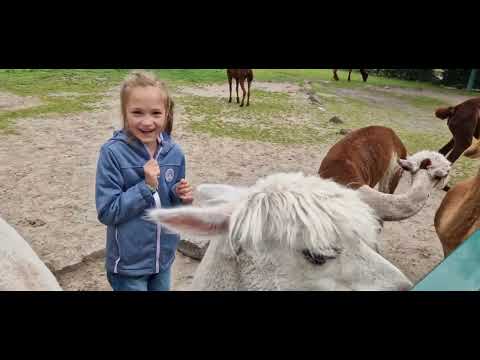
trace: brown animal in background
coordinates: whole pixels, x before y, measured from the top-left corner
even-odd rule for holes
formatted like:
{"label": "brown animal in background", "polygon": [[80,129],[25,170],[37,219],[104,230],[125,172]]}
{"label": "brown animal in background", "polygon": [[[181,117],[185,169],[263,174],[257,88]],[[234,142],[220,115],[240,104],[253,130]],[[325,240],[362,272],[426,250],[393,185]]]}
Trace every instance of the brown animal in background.
{"label": "brown animal in background", "polygon": [[444,255],[446,257],[477,230],[480,229],[480,171],[475,177],[460,182],[451,188],[443,199],[435,215],[434,224],[437,234],[442,244]]}
{"label": "brown animal in background", "polygon": [[477,159],[480,158],[480,140],[478,140],[474,139],[472,144],[463,154],[465,157],[473,159]]}
{"label": "brown animal in background", "polygon": [[239,101],[238,88],[239,82],[242,89],[243,94],[242,101],[240,107],[244,107],[244,101],[246,93],[244,84],[246,78],[248,86],[248,91],[247,102],[246,106],[249,106],[250,92],[251,83],[253,80],[253,73],[252,69],[227,69],[227,74],[229,85],[230,94],[229,101],[230,104],[232,100],[232,79],[235,79],[236,83],[237,104]]}
{"label": "brown animal in background", "polygon": [[[368,78],[368,74],[369,75],[366,69],[360,69],[360,72],[362,76],[363,81],[366,82]],[[333,79],[336,81],[340,80],[339,79],[337,73],[338,69],[333,69]],[[351,77],[352,69],[349,69],[348,81],[351,81]]]}
{"label": "brown animal in background", "polygon": [[453,136],[451,140],[438,151],[445,156],[450,152],[447,158],[452,164],[471,146],[473,137],[479,139],[480,133],[480,96],[466,101],[454,107],[440,108],[436,110],[435,115],[437,118],[444,119],[448,119],[447,124]]}
{"label": "brown animal in background", "polygon": [[367,185],[373,188],[379,183],[379,192],[393,194],[403,173],[403,169],[399,163],[399,159],[406,159],[407,151],[400,139],[392,129],[380,126],[369,126],[351,132],[333,146],[322,161],[319,171],[320,178],[330,178],[336,182],[354,189]]}

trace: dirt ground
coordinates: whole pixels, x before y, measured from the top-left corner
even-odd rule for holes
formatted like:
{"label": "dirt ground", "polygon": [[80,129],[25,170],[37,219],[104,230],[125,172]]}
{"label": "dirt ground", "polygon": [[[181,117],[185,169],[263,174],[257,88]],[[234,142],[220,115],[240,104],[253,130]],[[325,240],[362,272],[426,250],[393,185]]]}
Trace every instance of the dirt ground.
{"label": "dirt ground", "polygon": [[[34,118],[17,120],[13,133],[0,136],[0,215],[19,231],[54,272],[65,290],[110,290],[106,278],[102,253],[105,245],[105,227],[97,221],[94,198],[94,185],[96,165],[99,148],[120,125],[118,90],[113,88],[96,112],[60,117]],[[276,172],[299,171],[309,174],[315,174],[322,158],[328,150],[328,145],[289,146],[255,142],[245,142],[228,138],[213,138],[207,135],[190,132],[181,104],[181,93],[203,96],[219,95],[228,100],[228,86],[219,87],[215,85],[194,90],[187,88],[179,90],[175,123],[174,137],[181,145],[187,157],[187,177],[193,186],[206,182],[226,183],[244,185],[252,184],[259,177]],[[412,218],[401,222],[386,223],[381,240],[381,251],[386,258],[396,265],[414,282],[426,275],[443,258],[440,244],[433,226],[434,213],[445,193],[436,191],[421,212]],[[186,289],[199,262],[178,254],[173,269],[173,289],[178,290]],[[300,89],[294,84],[274,83],[253,83],[266,91],[285,91],[294,93]],[[0,93],[0,106],[11,109],[16,106],[23,106],[24,102],[11,94]],[[405,191],[408,179],[404,178],[397,192]],[[432,127],[439,124],[432,122]]]}

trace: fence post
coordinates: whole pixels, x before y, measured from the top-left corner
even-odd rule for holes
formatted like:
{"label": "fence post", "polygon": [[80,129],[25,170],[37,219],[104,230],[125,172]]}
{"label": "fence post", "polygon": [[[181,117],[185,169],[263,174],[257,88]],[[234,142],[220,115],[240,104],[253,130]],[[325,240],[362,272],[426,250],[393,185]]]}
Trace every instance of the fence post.
{"label": "fence post", "polygon": [[473,85],[474,87],[477,71],[477,69],[472,69],[469,78],[467,88],[467,90],[473,90]]}

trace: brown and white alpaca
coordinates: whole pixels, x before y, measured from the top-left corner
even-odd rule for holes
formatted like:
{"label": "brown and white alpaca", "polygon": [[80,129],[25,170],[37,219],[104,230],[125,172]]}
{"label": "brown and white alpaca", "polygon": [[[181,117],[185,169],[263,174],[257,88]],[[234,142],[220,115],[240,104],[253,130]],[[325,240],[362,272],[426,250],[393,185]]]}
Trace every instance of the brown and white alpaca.
{"label": "brown and white alpaca", "polygon": [[360,194],[361,199],[374,208],[384,221],[400,221],[411,217],[417,214],[425,205],[428,199],[433,191],[442,189],[448,181],[449,173],[451,169],[451,163],[441,154],[436,152],[423,150],[407,158],[406,160],[401,159],[397,160],[404,170],[411,174],[411,185],[407,192],[394,195],[381,193],[366,185],[362,186],[357,190]]}
{"label": "brown and white alpaca", "polygon": [[480,229],[480,170],[475,177],[460,182],[451,188],[443,199],[435,215],[434,224],[437,234],[442,244],[445,258],[475,232]]}
{"label": "brown and white alpaca", "polygon": [[240,84],[243,93],[242,100],[240,107],[244,107],[244,101],[246,93],[245,88],[245,80],[247,80],[248,91],[247,100],[246,106],[249,106],[250,93],[251,83],[253,80],[253,69],[227,69],[227,79],[228,77],[230,95],[229,100],[229,104],[232,100],[232,79],[235,79],[236,83],[236,87],[237,103],[239,103],[238,85]]}
{"label": "brown and white alpaca", "polygon": [[57,291],[62,290],[56,279],[44,263],[40,259],[27,242],[19,235],[17,231],[4,220],[0,217],[0,291]]}
{"label": "brown and white alpaca", "polygon": [[378,184],[381,192],[393,194],[402,175],[403,169],[398,163],[398,159],[406,159],[407,151],[403,143],[392,129],[381,126],[370,126],[355,130],[347,135],[334,145],[330,149],[321,163],[319,170],[320,177],[327,179],[332,179],[336,182],[354,189],[367,185],[373,188]]}

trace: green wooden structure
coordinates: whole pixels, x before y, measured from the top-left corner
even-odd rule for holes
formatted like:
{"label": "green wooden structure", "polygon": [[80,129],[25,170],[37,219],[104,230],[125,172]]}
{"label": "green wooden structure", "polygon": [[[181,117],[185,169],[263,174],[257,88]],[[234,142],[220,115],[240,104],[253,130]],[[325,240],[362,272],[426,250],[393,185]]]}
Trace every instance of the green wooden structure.
{"label": "green wooden structure", "polygon": [[473,90],[473,86],[474,87],[477,74],[477,69],[472,69],[470,74],[467,86],[467,90]]}
{"label": "green wooden structure", "polygon": [[475,232],[472,236],[463,243],[430,273],[413,287],[410,291],[480,291],[480,230]]}

